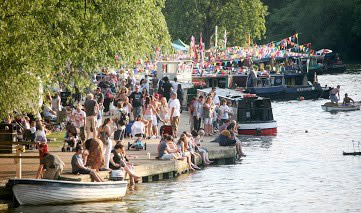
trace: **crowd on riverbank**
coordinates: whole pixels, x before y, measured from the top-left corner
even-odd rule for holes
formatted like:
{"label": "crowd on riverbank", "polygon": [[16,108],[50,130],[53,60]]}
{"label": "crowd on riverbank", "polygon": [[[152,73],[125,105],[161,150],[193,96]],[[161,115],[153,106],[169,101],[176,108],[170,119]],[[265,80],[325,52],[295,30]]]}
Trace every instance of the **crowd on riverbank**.
{"label": "crowd on riverbank", "polygon": [[181,85],[175,77],[173,83],[166,77],[159,79],[154,76],[150,85],[148,77],[137,82],[134,76],[124,78],[113,75],[105,75],[97,80],[95,92],[89,92],[85,99],[79,98],[70,106],[63,106],[59,94],[49,95],[43,106],[42,119],[17,116],[16,121],[9,118],[4,122],[9,123],[15,122],[21,123],[23,128],[23,139],[37,142],[41,161],[37,177],[45,177],[51,179],[57,178],[63,169],[63,163],[56,155],[48,152],[46,132],[43,122],[59,121],[64,111],[65,113],[64,119],[66,132],[64,142],[75,151],[72,161],[73,173],[89,174],[97,181],[103,181],[96,172],[100,170],[112,170],[121,169],[130,175],[133,183],[140,177],[134,174],[133,167],[126,156],[123,142],[125,137],[132,137],[137,139],[131,146],[138,149],[144,147],[144,142],[149,139],[160,139],[158,150],[158,158],[164,160],[178,159],[187,161],[191,170],[200,169],[194,162],[196,154],[201,158],[205,166],[213,162],[208,159],[207,149],[200,144],[202,136],[212,136],[221,130],[216,140],[222,146],[237,146],[238,157],[244,156],[241,149],[241,143],[236,139],[237,130],[235,121],[231,121],[233,114],[232,109],[225,100],[219,100],[215,88],[206,96],[201,96],[193,98],[187,108],[189,112],[190,132],[179,133],[179,122],[182,110],[186,108],[184,102],[184,93]]}

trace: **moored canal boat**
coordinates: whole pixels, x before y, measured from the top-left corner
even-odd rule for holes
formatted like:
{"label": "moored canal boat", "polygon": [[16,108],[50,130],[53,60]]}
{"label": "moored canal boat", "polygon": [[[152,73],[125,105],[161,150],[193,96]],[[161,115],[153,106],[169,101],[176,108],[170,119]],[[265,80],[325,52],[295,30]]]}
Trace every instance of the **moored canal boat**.
{"label": "moored canal boat", "polygon": [[119,199],[125,196],[128,182],[126,181],[91,182],[59,181],[61,180],[32,179],[9,179],[8,186],[11,187],[16,199],[20,205],[47,205],[60,204],[75,203],[99,201],[114,200]]}
{"label": "moored canal boat", "polygon": [[[221,89],[217,88],[216,92],[220,99],[225,99],[232,102],[232,108],[233,112],[235,112],[233,117],[237,120],[238,126],[238,133],[242,135],[277,135],[277,123],[274,119],[272,110],[271,101],[269,98],[265,98],[259,97],[254,94],[247,94],[240,91],[233,90],[227,89]],[[198,95],[206,95],[212,90],[209,88],[206,89],[198,90]]]}

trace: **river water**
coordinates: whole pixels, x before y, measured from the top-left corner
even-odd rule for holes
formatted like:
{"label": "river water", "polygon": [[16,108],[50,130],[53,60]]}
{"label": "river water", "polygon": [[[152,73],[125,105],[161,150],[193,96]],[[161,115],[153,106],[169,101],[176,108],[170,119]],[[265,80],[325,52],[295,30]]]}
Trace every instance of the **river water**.
{"label": "river water", "polygon": [[[210,166],[201,171],[186,175],[182,175],[175,179],[143,184],[138,184],[135,192],[130,192],[122,201],[114,202],[68,205],[64,206],[20,207],[12,210],[16,212],[69,212],[73,211],[84,212],[121,212],[125,211],[132,212],[242,212],[361,212],[361,157],[355,156],[343,156],[341,151],[353,151],[352,140],[361,141],[361,111],[331,114],[323,111],[320,106],[327,101],[322,99],[315,101],[310,100],[304,101],[273,102],[274,116],[278,123],[278,135],[274,137],[242,137],[245,152],[248,156],[235,165]],[[344,74],[319,76],[319,80],[322,85],[341,86],[341,97],[346,91],[354,100],[361,101],[361,67],[357,66]]]}

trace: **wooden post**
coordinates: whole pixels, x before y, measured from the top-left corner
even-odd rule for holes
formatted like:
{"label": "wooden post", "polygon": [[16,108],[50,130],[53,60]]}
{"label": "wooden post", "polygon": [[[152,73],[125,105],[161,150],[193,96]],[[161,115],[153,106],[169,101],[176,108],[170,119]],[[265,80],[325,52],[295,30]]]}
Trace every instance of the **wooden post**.
{"label": "wooden post", "polygon": [[16,150],[17,156],[19,156],[18,160],[17,158],[16,161],[16,177],[18,178],[22,178],[22,164],[21,153],[22,151],[20,147],[18,146]]}

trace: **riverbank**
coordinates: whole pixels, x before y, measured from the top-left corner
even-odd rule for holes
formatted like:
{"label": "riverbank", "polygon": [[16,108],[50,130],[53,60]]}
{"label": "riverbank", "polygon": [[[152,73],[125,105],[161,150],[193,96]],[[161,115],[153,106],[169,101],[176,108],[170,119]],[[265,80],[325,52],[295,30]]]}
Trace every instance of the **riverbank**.
{"label": "riverbank", "polygon": [[[142,177],[141,182],[150,182],[175,177],[181,174],[189,172],[189,169],[186,160],[156,160],[158,146],[160,139],[150,139],[145,141],[147,145],[147,150],[133,151],[127,151],[130,162],[135,166],[135,174]],[[215,139],[215,136],[211,137],[204,137],[203,140],[202,146],[207,148],[209,152],[209,158],[214,161],[214,164],[223,164],[234,163],[236,155],[236,151],[234,147],[221,147],[216,143],[210,142]],[[70,180],[81,181],[90,181],[89,175],[75,175],[71,174],[71,159],[74,152],[61,152],[61,145],[57,146],[50,146],[50,151],[58,155],[65,162],[65,167],[62,176]],[[0,163],[0,183],[1,191],[5,192],[5,185],[8,179],[16,177],[16,167],[13,159],[3,159]],[[22,159],[22,178],[34,178],[38,169],[39,161],[38,159]],[[180,133],[184,131],[189,131],[190,127],[188,121],[188,112],[183,112],[180,121]],[[23,156],[37,156],[38,154],[37,150],[31,150],[23,153]],[[0,193],[0,200],[4,199],[9,193]],[[134,140],[129,138],[124,141],[124,145],[127,147],[128,142],[132,142]],[[109,172],[102,172],[102,176],[106,178],[109,174]],[[198,165],[202,164],[201,159],[197,158],[196,161]]]}

